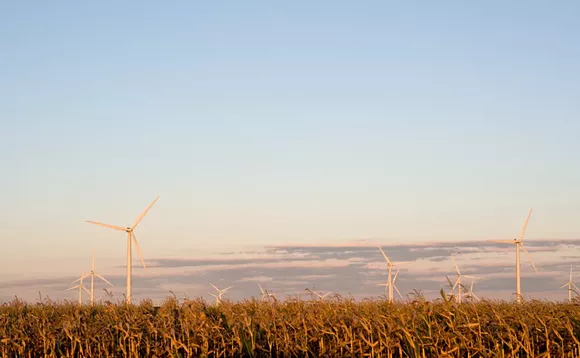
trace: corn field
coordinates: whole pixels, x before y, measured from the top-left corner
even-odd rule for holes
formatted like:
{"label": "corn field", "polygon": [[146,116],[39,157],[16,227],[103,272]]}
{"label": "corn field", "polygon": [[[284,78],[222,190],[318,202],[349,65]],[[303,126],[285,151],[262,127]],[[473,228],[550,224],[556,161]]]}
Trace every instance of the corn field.
{"label": "corn field", "polygon": [[28,304],[16,299],[0,306],[0,353],[2,357],[287,357],[579,357],[580,321],[580,307],[574,304],[531,301],[518,304],[496,301],[457,304],[444,296],[442,300],[430,302],[420,299],[403,303],[390,304],[381,300],[356,301],[338,297],[324,301],[309,301],[294,299],[283,301],[268,301],[250,300],[234,303],[226,301],[218,306],[199,300],[179,301],[170,297],[160,306],[154,306],[149,300],[136,305],[116,304],[98,304],[94,306],[51,302]]}

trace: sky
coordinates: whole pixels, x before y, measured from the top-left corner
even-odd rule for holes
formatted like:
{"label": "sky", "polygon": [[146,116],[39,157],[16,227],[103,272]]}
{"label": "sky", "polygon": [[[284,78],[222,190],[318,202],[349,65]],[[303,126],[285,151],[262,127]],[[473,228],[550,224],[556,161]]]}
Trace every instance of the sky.
{"label": "sky", "polygon": [[[134,303],[149,299],[158,304],[173,295],[180,300],[201,298],[213,304],[214,299],[210,294],[216,292],[212,284],[219,289],[230,287],[223,298],[235,301],[261,297],[261,287],[281,300],[298,297],[302,299],[313,298],[308,290],[333,298],[337,296],[357,299],[386,299],[384,284],[388,278],[386,261],[379,250],[373,243],[362,240],[348,245],[284,245],[216,253],[199,257],[184,254],[181,258],[154,256],[148,259],[148,268],[134,267],[133,298]],[[471,289],[477,299],[500,300],[515,300],[514,246],[483,241],[429,242],[417,244],[402,243],[381,246],[394,265],[393,274],[397,273],[395,281],[397,300],[413,300],[419,293],[428,300],[441,299],[441,288],[448,295],[452,293],[447,278],[454,285],[460,272],[465,294]],[[525,300],[533,299],[563,301],[568,299],[567,289],[561,287],[568,282],[572,268],[572,282],[577,282],[580,240],[531,240],[525,245],[531,255],[522,254],[521,273],[522,294]],[[0,289],[0,302],[9,302],[16,297],[32,302],[48,299],[55,301],[78,301],[78,292],[66,290],[77,277],[64,273],[57,275],[4,281]],[[125,290],[125,267],[117,261],[96,261],[96,273],[102,273],[111,286],[95,277],[94,297],[98,301],[123,302]],[[89,300],[88,294],[83,294],[84,303]],[[87,280],[82,283],[87,288],[91,287]],[[580,293],[572,292],[574,298]]]}
{"label": "sky", "polygon": [[526,238],[530,240],[580,239],[580,168],[578,164],[580,53],[579,3],[570,0],[552,4],[538,1],[438,2],[400,2],[294,1],[278,5],[260,0],[234,3],[150,2],[51,3],[33,1],[0,3],[0,185],[4,188],[0,208],[0,282],[74,276],[87,268],[93,250],[111,275],[123,261],[126,249],[123,234],[87,224],[86,219],[128,226],[157,195],[161,197],[135,231],[146,260],[205,257],[212,254],[293,245],[345,245],[363,239],[388,245],[441,241],[476,241],[517,236],[529,208],[534,208]]}

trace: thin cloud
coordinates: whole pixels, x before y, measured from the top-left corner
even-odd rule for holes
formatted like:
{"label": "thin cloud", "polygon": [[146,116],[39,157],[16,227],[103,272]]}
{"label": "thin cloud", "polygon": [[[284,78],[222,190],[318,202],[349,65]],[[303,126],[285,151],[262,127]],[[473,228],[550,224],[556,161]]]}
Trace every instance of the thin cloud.
{"label": "thin cloud", "polygon": [[[376,245],[361,243],[339,246],[306,245],[266,247],[262,250],[218,253],[206,258],[162,257],[149,259],[147,270],[134,268],[133,293],[136,300],[148,298],[160,302],[173,293],[180,297],[200,297],[214,301],[206,292],[211,291],[210,281],[219,286],[233,286],[226,297],[236,300],[260,295],[257,283],[266,283],[267,289],[281,298],[303,294],[306,288],[315,288],[357,298],[378,297],[384,294],[384,288],[376,285],[386,281],[386,263]],[[441,288],[447,291],[445,275],[454,281],[456,274],[451,255],[455,257],[462,273],[477,277],[474,288],[479,297],[502,298],[512,298],[515,287],[514,250],[513,245],[497,245],[483,241],[470,242],[450,242],[435,246],[428,244],[401,244],[381,245],[394,262],[406,261],[412,264],[401,266],[396,285],[404,295],[420,290],[429,299],[439,298]],[[570,264],[580,265],[580,260],[569,253],[580,248],[580,240],[528,240],[526,245],[536,263],[539,274],[535,274],[527,261],[527,257],[522,253],[522,289],[525,294],[536,298],[565,299],[567,292],[558,288],[567,281]],[[5,301],[13,299],[14,295],[33,301],[38,299],[38,291],[55,299],[76,300],[76,293],[64,291],[76,277],[57,277],[3,282],[0,291],[0,295]],[[104,268],[100,271],[113,285],[113,301],[122,300],[125,289],[124,267],[113,267],[108,270]],[[102,289],[107,286],[98,284],[98,299],[110,299]]]}

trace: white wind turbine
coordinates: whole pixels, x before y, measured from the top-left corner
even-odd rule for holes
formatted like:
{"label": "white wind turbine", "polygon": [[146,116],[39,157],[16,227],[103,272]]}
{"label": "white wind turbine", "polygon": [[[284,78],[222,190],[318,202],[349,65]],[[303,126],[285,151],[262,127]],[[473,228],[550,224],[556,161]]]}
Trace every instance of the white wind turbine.
{"label": "white wind turbine", "polygon": [[507,240],[488,240],[488,242],[502,243],[511,244],[515,244],[516,250],[516,292],[517,302],[521,304],[522,294],[521,296],[520,273],[520,248],[523,249],[532,265],[533,268],[537,275],[537,271],[534,263],[528,251],[523,244],[524,235],[532,212],[531,208],[522,228],[519,239]]}
{"label": "white wind turbine", "polygon": [[[396,275],[397,277],[399,270],[397,270],[394,280],[392,274],[392,269],[395,265],[389,258],[380,246],[378,247],[385,259],[387,263],[388,269],[388,279],[386,284],[378,284],[382,286],[386,286],[384,290],[388,290],[388,301],[393,303],[394,297],[394,288],[398,293],[401,298],[403,297],[398,290],[395,285]],[[397,263],[397,265],[403,265],[409,262],[400,262],[402,263]]]}
{"label": "white wind turbine", "polygon": [[275,299],[275,294],[271,293],[269,293],[266,289],[262,288],[262,287],[258,282],[259,289],[260,287],[261,295],[261,300],[266,300],[271,297]]}
{"label": "white wind turbine", "polygon": [[389,289],[389,302],[393,302],[392,292],[393,288],[394,288],[401,299],[405,299],[404,298],[396,286],[396,280],[398,276],[399,272],[399,268],[397,270],[392,280],[392,281],[385,283],[378,284],[378,286],[385,286],[385,290]]}
{"label": "white wind turbine", "polygon": [[479,298],[473,292],[473,288],[475,280],[474,278],[471,282],[470,288],[471,289],[467,292],[466,297],[472,301],[473,301],[474,298],[479,301]]}
{"label": "white wind turbine", "polygon": [[113,284],[111,283],[102,276],[99,274],[95,272],[95,256],[93,252],[91,270],[89,273],[85,274],[79,279],[78,278],[75,282],[81,280],[90,276],[91,278],[90,299],[90,304],[93,305],[94,301],[94,278],[95,276],[100,279],[102,280],[111,286],[113,286]]}
{"label": "white wind turbine", "polygon": [[135,245],[138,253],[144,268],[146,267],[139,245],[136,238],[134,234],[134,230],[139,223],[159,198],[159,195],[141,214],[135,221],[132,226],[128,227],[124,227],[113,225],[92,221],[86,221],[89,223],[101,226],[119,231],[123,231],[127,233],[127,284],[126,301],[129,305],[131,302],[131,289],[132,267],[132,241]]}
{"label": "white wind turbine", "polygon": [[309,291],[312,295],[315,295],[322,301],[329,295],[332,293],[330,291],[323,295],[313,290],[306,288],[305,290]]}
{"label": "white wind turbine", "polygon": [[455,292],[454,291],[457,286],[457,295],[456,299],[458,303],[462,303],[463,290],[463,286],[461,282],[462,277],[474,279],[474,276],[464,275],[461,274],[455,259],[453,256],[451,256],[455,266],[457,274],[457,277],[455,283],[452,288],[452,292]]}
{"label": "white wind turbine", "polygon": [[230,286],[226,288],[221,290],[211,283],[209,284],[217,291],[217,295],[210,292],[208,292],[210,295],[216,298],[216,305],[219,305],[222,301],[223,294],[228,290],[235,286]]}
{"label": "white wind turbine", "polygon": [[73,289],[78,289],[79,299],[79,304],[82,304],[82,292],[83,290],[90,294],[90,293],[83,285],[83,279],[85,275],[82,273],[81,277],[78,279],[72,282],[73,283],[80,281],[79,284],[68,289],[65,291],[75,290]]}
{"label": "white wind turbine", "polygon": [[569,281],[565,284],[563,285],[559,288],[563,288],[567,286],[568,286],[568,301],[571,302],[572,302],[572,291],[574,291],[577,295],[579,291],[580,291],[577,286],[573,283],[572,274],[572,264],[570,268],[570,272]]}

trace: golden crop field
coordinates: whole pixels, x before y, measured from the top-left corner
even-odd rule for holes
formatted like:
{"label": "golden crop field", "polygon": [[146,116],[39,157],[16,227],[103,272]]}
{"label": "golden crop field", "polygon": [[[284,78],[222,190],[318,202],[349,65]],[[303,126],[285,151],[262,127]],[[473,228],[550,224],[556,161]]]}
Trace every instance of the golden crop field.
{"label": "golden crop field", "polygon": [[15,300],[0,307],[0,351],[2,357],[269,357],[545,357],[579,357],[580,307],[574,304],[531,301],[518,304],[495,301],[457,304],[445,298],[431,302],[419,299],[405,303],[390,303],[380,300],[357,301],[336,297],[325,301],[288,300],[279,302],[250,300],[234,303],[226,301],[218,306],[199,300],[178,301],[170,297],[158,308],[149,301],[134,305],[110,304],[83,305],[49,302],[30,304]]}

